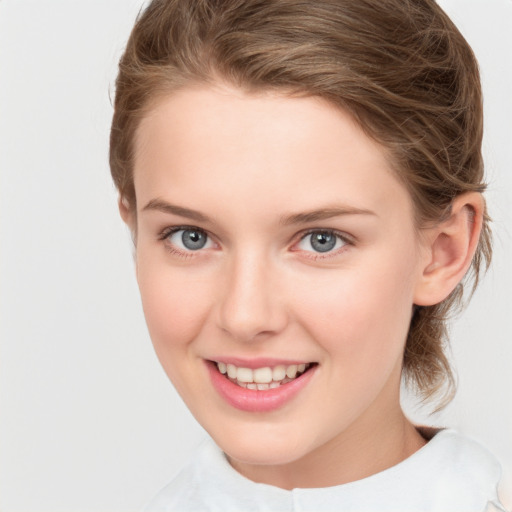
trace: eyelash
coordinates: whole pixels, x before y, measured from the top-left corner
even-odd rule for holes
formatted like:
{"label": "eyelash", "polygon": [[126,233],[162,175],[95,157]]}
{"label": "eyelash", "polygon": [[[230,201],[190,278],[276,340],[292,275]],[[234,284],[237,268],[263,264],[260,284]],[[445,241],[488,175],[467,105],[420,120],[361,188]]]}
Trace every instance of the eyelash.
{"label": "eyelash", "polygon": [[195,226],[185,225],[178,226],[170,227],[166,228],[159,233],[158,239],[163,242],[165,247],[168,252],[172,254],[181,258],[186,259],[193,257],[195,251],[182,251],[173,247],[170,243],[165,243],[168,238],[172,235],[179,231],[185,230],[196,231],[203,233],[208,237],[211,238],[209,234],[204,230]]}
{"label": "eyelash", "polygon": [[295,245],[296,245],[310,235],[316,233],[321,233],[335,236],[343,242],[343,246],[335,250],[322,253],[311,251],[305,251],[304,256],[309,259],[316,261],[331,258],[337,256],[346,250],[348,246],[354,245],[354,240],[346,234],[333,229],[314,228],[306,231],[301,234],[299,240]]}
{"label": "eyelash", "polygon": [[[333,229],[312,228],[300,234],[299,239],[294,245],[298,244],[308,236],[315,233],[323,233],[335,236],[343,242],[343,246],[334,251],[327,251],[323,254],[318,252],[311,251],[304,251],[305,257],[314,261],[326,259],[336,256],[345,251],[347,247],[354,245],[354,240],[346,234]],[[211,237],[208,232],[195,226],[185,225],[170,227],[163,229],[158,236],[159,240],[164,242],[166,250],[172,254],[181,258],[186,259],[193,257],[195,252],[200,252],[200,250],[195,251],[191,250],[187,251],[182,251],[165,242],[169,237],[177,232],[184,230],[198,231],[204,234],[211,239]]]}

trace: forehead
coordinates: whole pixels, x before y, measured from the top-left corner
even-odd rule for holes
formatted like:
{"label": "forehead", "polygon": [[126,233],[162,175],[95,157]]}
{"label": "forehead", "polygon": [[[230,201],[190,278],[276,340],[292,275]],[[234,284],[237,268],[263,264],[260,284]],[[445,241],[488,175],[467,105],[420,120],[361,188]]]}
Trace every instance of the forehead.
{"label": "forehead", "polygon": [[410,200],[407,192],[392,170],[384,149],[367,136],[348,114],[317,97],[294,97],[273,93],[248,94],[230,87],[190,87],[169,95],[158,102],[141,122],[136,138],[134,176],[138,204],[158,197],[188,194],[187,201],[208,204],[214,199],[236,204],[245,210],[249,204],[256,205],[254,211],[281,204],[294,209],[309,208],[315,200],[325,203],[342,203],[362,209],[380,209],[398,201],[403,208],[410,209]]}

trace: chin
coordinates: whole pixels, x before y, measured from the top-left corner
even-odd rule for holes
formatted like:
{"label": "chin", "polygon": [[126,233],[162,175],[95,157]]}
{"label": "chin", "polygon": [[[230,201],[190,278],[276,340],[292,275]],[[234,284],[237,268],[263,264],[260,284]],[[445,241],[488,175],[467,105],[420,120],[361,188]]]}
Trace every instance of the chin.
{"label": "chin", "polygon": [[289,431],[285,433],[271,432],[264,431],[260,433],[254,433],[254,429],[249,429],[244,432],[231,433],[226,431],[220,436],[211,435],[222,450],[231,458],[242,463],[258,465],[283,465],[291,463],[301,458],[307,454],[308,448],[296,436],[290,435]]}

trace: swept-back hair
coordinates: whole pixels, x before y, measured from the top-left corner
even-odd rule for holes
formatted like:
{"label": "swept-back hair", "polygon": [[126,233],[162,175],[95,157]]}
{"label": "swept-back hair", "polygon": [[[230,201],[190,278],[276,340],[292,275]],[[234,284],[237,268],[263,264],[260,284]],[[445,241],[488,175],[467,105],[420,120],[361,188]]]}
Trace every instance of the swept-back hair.
{"label": "swept-back hair", "polygon": [[[481,90],[478,66],[471,48],[449,18],[433,0],[153,0],[139,16],[119,64],[110,145],[110,162],[112,177],[122,197],[136,213],[136,197],[133,179],[134,140],[140,121],[160,98],[190,84],[224,81],[249,93],[269,90],[291,95],[316,96],[351,114],[368,136],[380,143],[397,175],[409,191],[414,203],[417,229],[448,217],[453,198],[467,191],[485,191],[481,150],[483,117]],[[446,353],[448,315],[461,303],[464,288],[462,282],[443,303],[414,309],[404,354],[403,376],[425,401],[437,396],[440,409],[454,394],[454,378]],[[485,215],[480,241],[465,282],[471,281],[474,290],[482,266],[489,264],[492,252],[489,218]]]}

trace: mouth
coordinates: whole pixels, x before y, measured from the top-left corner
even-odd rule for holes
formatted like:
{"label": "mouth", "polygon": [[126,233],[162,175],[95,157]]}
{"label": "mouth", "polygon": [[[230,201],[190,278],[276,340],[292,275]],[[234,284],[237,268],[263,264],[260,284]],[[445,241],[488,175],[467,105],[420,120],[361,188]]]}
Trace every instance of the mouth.
{"label": "mouth", "polygon": [[266,362],[257,363],[253,361],[243,366],[237,366],[231,362],[206,360],[212,385],[219,395],[230,405],[240,410],[255,413],[271,412],[295,401],[297,396],[303,396],[304,389],[309,387],[319,365],[315,362],[311,363],[295,362],[291,364],[279,364],[264,366],[250,368],[246,366],[255,366]]}
{"label": "mouth", "polygon": [[293,381],[301,376],[318,363],[303,363],[284,365],[267,366],[256,368],[239,367],[233,364],[219,361],[213,361],[219,373],[223,375],[230,381],[240,387],[253,390],[265,391],[278,388]]}

